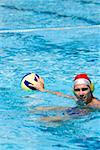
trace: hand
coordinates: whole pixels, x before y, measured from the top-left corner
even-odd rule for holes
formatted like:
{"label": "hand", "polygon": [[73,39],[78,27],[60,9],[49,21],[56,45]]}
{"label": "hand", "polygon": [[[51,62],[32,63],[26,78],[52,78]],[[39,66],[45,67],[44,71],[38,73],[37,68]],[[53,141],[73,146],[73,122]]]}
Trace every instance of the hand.
{"label": "hand", "polygon": [[44,90],[44,81],[40,76],[39,79],[36,75],[37,80],[36,84],[32,85],[34,84],[30,84],[30,86],[35,88],[35,89],[43,92]]}

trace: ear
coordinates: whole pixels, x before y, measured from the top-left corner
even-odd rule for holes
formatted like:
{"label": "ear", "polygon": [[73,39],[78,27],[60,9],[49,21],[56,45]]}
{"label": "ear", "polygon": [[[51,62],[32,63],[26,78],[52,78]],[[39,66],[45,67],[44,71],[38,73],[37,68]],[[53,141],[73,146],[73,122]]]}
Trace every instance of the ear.
{"label": "ear", "polygon": [[90,86],[92,93],[94,90],[94,84],[92,82]]}

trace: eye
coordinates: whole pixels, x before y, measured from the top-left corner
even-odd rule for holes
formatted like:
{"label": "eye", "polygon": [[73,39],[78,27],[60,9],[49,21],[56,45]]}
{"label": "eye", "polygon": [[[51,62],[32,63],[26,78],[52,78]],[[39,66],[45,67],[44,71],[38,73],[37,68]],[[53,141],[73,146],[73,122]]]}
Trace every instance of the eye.
{"label": "eye", "polygon": [[87,91],[89,89],[87,88],[82,88],[82,91]]}
{"label": "eye", "polygon": [[77,88],[78,89],[74,89],[75,92],[77,92],[81,90]]}

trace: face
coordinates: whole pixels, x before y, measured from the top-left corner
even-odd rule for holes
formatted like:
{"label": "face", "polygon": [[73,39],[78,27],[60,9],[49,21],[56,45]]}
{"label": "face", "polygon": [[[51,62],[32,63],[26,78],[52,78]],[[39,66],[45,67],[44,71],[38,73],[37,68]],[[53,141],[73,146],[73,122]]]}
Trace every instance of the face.
{"label": "face", "polygon": [[75,96],[76,96],[78,100],[84,100],[82,101],[87,102],[91,100],[91,95],[92,97],[90,89],[87,85],[83,84],[77,84],[79,85],[75,85],[74,90]]}

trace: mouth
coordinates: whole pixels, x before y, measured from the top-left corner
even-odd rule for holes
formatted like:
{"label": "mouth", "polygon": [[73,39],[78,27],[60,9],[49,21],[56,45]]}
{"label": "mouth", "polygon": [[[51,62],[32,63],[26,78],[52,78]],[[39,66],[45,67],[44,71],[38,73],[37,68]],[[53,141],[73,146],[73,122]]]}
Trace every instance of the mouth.
{"label": "mouth", "polygon": [[84,96],[79,96],[79,99],[86,101],[87,97],[86,95],[82,95]]}

